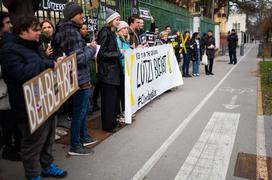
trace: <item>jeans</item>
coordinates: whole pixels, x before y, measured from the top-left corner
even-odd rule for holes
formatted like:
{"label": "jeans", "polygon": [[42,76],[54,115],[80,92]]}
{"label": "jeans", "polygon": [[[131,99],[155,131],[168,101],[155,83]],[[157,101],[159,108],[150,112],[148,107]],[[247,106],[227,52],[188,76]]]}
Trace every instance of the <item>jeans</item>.
{"label": "jeans", "polygon": [[236,52],[236,48],[229,47],[229,51],[230,63],[233,64],[233,63],[236,64],[237,62]]}
{"label": "jeans", "polygon": [[182,67],[183,75],[189,75],[189,68],[191,57],[190,53],[187,52],[186,54],[183,54],[183,63]]}
{"label": "jeans", "polygon": [[195,60],[195,62],[194,60],[192,64],[193,70],[193,74],[199,74],[199,69],[200,61],[199,60]]}
{"label": "jeans", "polygon": [[73,100],[73,110],[72,114],[71,131],[71,148],[75,148],[80,147],[82,146],[81,141],[81,140],[85,140],[89,139],[90,136],[89,136],[87,128],[87,120],[90,103],[89,102],[89,98],[91,94],[90,88],[85,88],[87,89],[81,89],[79,90],[72,96]]}
{"label": "jeans", "polygon": [[89,112],[93,112],[94,102],[93,101],[94,87],[91,87],[90,90],[89,104]]}

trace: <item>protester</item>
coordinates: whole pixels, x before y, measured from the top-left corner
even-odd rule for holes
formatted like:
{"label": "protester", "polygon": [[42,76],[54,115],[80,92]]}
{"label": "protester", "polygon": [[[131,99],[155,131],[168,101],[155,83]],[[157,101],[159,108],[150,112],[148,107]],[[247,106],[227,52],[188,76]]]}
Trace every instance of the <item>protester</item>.
{"label": "protester", "polygon": [[137,33],[139,40],[140,38],[139,37],[143,34],[145,33],[144,26],[144,18],[142,17],[137,17],[136,22],[137,22],[136,33]]}
{"label": "protester", "polygon": [[[89,114],[93,114],[92,113],[94,109],[93,96],[94,89],[97,83],[96,72],[96,63],[94,59],[93,59],[89,61],[90,73],[90,79],[92,86],[90,89],[91,91],[91,95],[89,101],[90,101]],[[81,27],[80,30],[80,34],[83,36],[81,37],[85,40],[86,46],[89,42],[90,44],[90,38],[91,40],[88,29],[87,24],[84,23]]]}
{"label": "protester", "polygon": [[124,122],[124,117],[123,113],[125,109],[125,91],[124,93],[125,85],[124,81],[125,71],[125,58],[124,56],[126,51],[129,50],[130,50],[129,37],[129,28],[128,24],[124,21],[120,21],[117,31],[118,36],[117,37],[117,41],[119,53],[119,58],[121,62],[122,68],[121,83],[120,91],[121,105],[121,110],[119,116],[119,120],[120,122]]}
{"label": "protester", "polygon": [[102,128],[104,131],[111,132],[116,132],[116,128],[117,124],[116,117],[118,112],[120,100],[120,94],[121,76],[122,72],[121,63],[119,59],[118,47],[116,37],[116,31],[120,23],[120,15],[116,12],[111,9],[106,9],[106,25],[99,31],[97,41],[101,47],[97,57],[99,66],[99,70],[98,75],[100,81],[101,91],[101,108]]}
{"label": "protester", "polygon": [[71,142],[70,149],[68,153],[70,155],[87,155],[91,153],[90,149],[84,147],[97,142],[97,140],[90,136],[88,132],[87,125],[87,120],[89,108],[89,98],[91,94],[90,87],[91,87],[90,78],[90,74],[88,66],[89,61],[94,57],[96,50],[96,42],[94,41],[90,42],[90,45],[85,46],[85,43],[80,33],[80,28],[84,21],[84,16],[82,7],[76,3],[72,2],[68,2],[65,6],[63,11],[64,19],[59,22],[56,28],[56,32],[53,39],[53,50],[56,57],[60,57],[64,53],[68,56],[75,52],[77,58],[78,82],[80,89],[72,96],[73,106],[72,114],[71,131]]}
{"label": "protester", "polygon": [[207,57],[208,57],[208,65],[205,66],[205,71],[206,75],[214,75],[213,70],[213,65],[215,54],[215,38],[213,36],[213,31],[211,30],[209,30],[207,35],[203,41],[203,48],[205,48]]}
{"label": "protester", "polygon": [[228,44],[229,54],[230,60],[229,64],[236,64],[237,62],[236,50],[238,41],[238,37],[234,29],[232,29],[230,35],[229,34],[227,38]]}
{"label": "protester", "polygon": [[199,70],[200,61],[201,57],[201,49],[200,36],[198,32],[195,32],[192,37],[191,41],[192,51],[192,63],[193,61],[192,70],[193,76],[198,76],[200,75]]}
{"label": "protester", "polygon": [[168,32],[164,31],[160,33],[160,40],[162,43],[163,44],[168,44]]}
{"label": "protester", "polygon": [[[4,148],[2,154],[3,159],[14,161],[20,161],[21,159],[20,153],[21,135],[22,137],[21,132],[19,128],[18,129],[18,124],[14,119],[14,114],[11,109],[8,98],[8,90],[5,82],[4,81],[1,70],[1,65],[0,67],[0,115],[1,119],[0,123],[2,126],[3,137],[2,137]],[[3,43],[2,39],[3,39],[11,33],[12,26],[11,23],[9,14],[5,12],[0,12],[0,47],[2,48]]]}
{"label": "protester", "polygon": [[190,32],[188,31],[186,31],[183,36],[183,41],[184,39],[183,45],[186,47],[182,47],[183,61],[182,69],[183,77],[191,77],[191,75],[189,73],[189,67],[191,59],[191,49],[190,36]]}
{"label": "protester", "polygon": [[47,58],[52,58],[53,60],[53,49],[51,45],[52,38],[54,31],[54,27],[52,22],[48,20],[44,20],[40,25],[41,29],[40,43],[41,45],[40,47],[42,55]]}
{"label": "protester", "polygon": [[139,45],[140,47],[140,42],[138,36],[136,32],[136,28],[138,27],[137,20],[137,16],[135,15],[131,16],[128,19],[128,23],[130,27],[129,29],[130,43],[132,49],[133,47],[133,49],[138,47]]}
{"label": "protester", "polygon": [[180,54],[182,43],[181,39],[181,35],[180,31],[177,31],[176,33],[176,37],[173,45],[176,58],[178,63],[182,62],[181,61],[181,54]]}
{"label": "protester", "polygon": [[[40,29],[38,20],[33,17],[24,16],[17,19],[14,24],[13,32],[15,35],[11,34],[3,38],[3,45],[0,51],[0,61],[4,79],[7,84],[10,104],[14,114],[15,121],[19,123],[19,126],[22,131],[23,136],[21,144],[21,154],[23,163],[25,170],[25,175],[27,179],[33,179],[38,180],[40,179],[40,175],[48,177],[62,178],[66,176],[67,172],[60,169],[53,163],[52,148],[54,140],[55,128],[55,122],[53,118],[49,118],[42,126],[37,129],[34,133],[30,134],[30,128],[28,122],[28,118],[25,105],[23,91],[23,84],[46,69],[55,67],[58,65],[52,60],[45,60],[40,56],[39,49],[39,43]],[[56,61],[58,62],[63,59],[60,58]]]}
{"label": "protester", "polygon": [[171,35],[172,31],[172,27],[168,25],[166,27],[165,25],[164,31],[165,31],[169,34],[167,35]]}
{"label": "protester", "polygon": [[159,27],[157,26],[155,26],[154,35],[159,35]]}

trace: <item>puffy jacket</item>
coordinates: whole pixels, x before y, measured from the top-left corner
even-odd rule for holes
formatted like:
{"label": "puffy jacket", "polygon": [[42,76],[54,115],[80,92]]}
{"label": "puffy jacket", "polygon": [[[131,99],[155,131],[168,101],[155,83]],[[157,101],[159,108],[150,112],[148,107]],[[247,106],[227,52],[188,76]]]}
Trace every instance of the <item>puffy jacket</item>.
{"label": "puffy jacket", "polygon": [[54,61],[50,60],[44,60],[41,55],[39,51],[39,42],[29,41],[25,40],[15,35],[9,34],[1,41],[0,48],[1,46],[0,53],[0,62],[4,79],[7,85],[7,86],[11,108],[16,112],[15,115],[16,120],[20,122],[27,122],[27,115],[24,98],[22,86],[24,83],[48,68],[54,68]]}
{"label": "puffy jacket", "polygon": [[120,85],[121,69],[121,64],[119,58],[118,47],[115,33],[111,31],[110,27],[104,27],[99,31],[98,35],[97,42],[101,47],[97,58],[99,66],[98,73],[98,77],[101,83],[102,82],[107,84],[116,85]]}

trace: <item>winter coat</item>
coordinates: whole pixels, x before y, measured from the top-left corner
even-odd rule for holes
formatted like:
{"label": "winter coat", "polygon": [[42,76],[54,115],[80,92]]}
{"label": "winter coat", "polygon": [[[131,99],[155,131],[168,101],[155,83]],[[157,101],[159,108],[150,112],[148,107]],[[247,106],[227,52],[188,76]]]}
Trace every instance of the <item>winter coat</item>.
{"label": "winter coat", "polygon": [[[207,55],[209,59],[213,59],[215,56],[215,38],[214,37],[210,37],[207,35],[203,41],[204,41],[203,44],[203,45],[206,50],[206,55]],[[213,45],[214,47],[214,48],[207,48],[211,45]]]}
{"label": "winter coat", "polygon": [[131,29],[130,27],[129,30],[130,42],[129,40],[130,44],[131,45],[135,44],[135,48],[136,47],[140,44],[140,41],[136,32],[132,30]]}
{"label": "winter coat", "polygon": [[115,33],[111,31],[110,27],[104,27],[98,32],[97,43],[102,46],[101,47],[99,52],[97,56],[98,64],[98,77],[101,83],[102,82],[107,84],[116,85],[120,85],[121,69],[121,64],[119,58],[118,47]]}
{"label": "winter coat", "polygon": [[41,53],[44,58],[49,58],[53,60],[53,54],[52,54],[48,57],[46,53],[47,47],[48,49],[48,44],[51,44],[52,38],[50,38],[46,36],[43,34],[41,34],[39,44],[40,42],[40,44],[39,48]]}
{"label": "winter coat", "polygon": [[25,40],[17,36],[11,34],[5,37],[1,43],[0,48],[1,46],[0,53],[0,62],[4,79],[7,85],[8,92],[9,96],[9,100],[11,107],[15,113],[15,119],[19,122],[27,122],[27,115],[23,91],[23,84],[27,81],[36,76],[48,68],[54,68],[54,61],[47,59],[48,60],[43,59],[39,51],[39,46],[38,42]]}
{"label": "winter coat", "polygon": [[229,49],[236,49],[238,40],[238,36],[235,34],[237,33],[233,33],[231,34],[227,37],[228,45]]}
{"label": "winter coat", "polygon": [[62,56],[64,52],[67,56],[68,56],[75,52],[76,54],[77,59],[78,81],[79,86],[80,86],[86,83],[90,82],[90,80],[89,61],[94,57],[96,51],[94,47],[89,46],[85,46],[85,42],[80,33],[80,26],[73,22],[74,21],[64,19],[58,23],[55,34],[53,36],[52,47],[53,45],[53,52],[55,59],[58,57]]}
{"label": "winter coat", "polygon": [[[185,55],[186,54],[192,54],[191,53],[191,46],[190,48],[191,44],[190,38],[188,38],[185,43],[186,51],[186,53],[185,52],[184,48],[182,46],[182,53],[184,57]],[[186,39],[186,36],[183,36],[184,40]]]}
{"label": "winter coat", "polygon": [[202,45],[199,39],[197,44],[197,40],[195,39],[194,38],[191,42],[193,48],[192,49],[192,61],[196,61],[199,60],[200,62],[202,55],[202,49],[201,45]]}
{"label": "winter coat", "polygon": [[130,45],[128,41],[125,41],[122,37],[118,36],[117,39],[118,48],[119,54],[119,58],[121,62],[123,74],[125,71],[125,57],[124,55],[126,50],[130,50]]}

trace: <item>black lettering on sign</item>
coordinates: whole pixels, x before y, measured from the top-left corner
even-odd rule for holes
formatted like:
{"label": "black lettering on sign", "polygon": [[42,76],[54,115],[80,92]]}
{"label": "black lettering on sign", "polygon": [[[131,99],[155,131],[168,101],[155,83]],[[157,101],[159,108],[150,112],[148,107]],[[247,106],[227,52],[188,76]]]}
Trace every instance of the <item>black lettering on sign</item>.
{"label": "black lettering on sign", "polygon": [[154,65],[155,75],[156,79],[160,77],[162,74],[166,73],[166,55],[159,57],[154,59]]}

